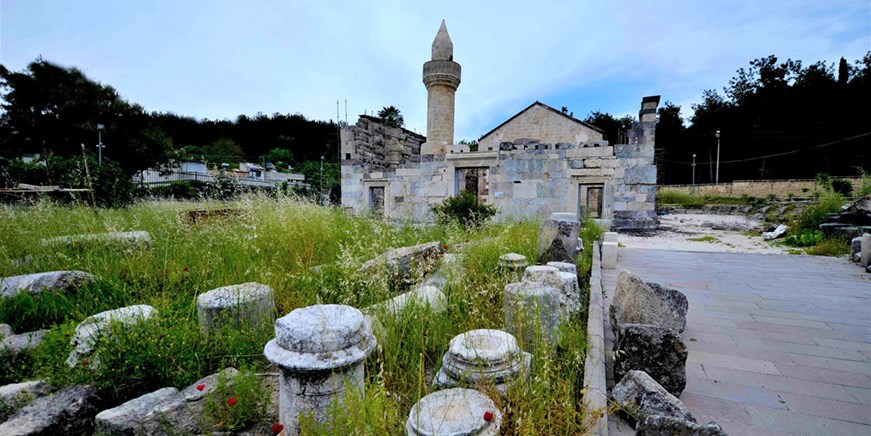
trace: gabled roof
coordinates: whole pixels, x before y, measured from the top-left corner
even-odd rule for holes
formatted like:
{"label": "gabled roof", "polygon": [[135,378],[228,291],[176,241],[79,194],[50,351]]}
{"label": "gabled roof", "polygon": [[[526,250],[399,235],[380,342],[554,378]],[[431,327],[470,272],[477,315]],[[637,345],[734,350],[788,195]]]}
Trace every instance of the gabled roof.
{"label": "gabled roof", "polygon": [[538,101],[536,101],[510,118],[483,135],[479,139],[479,141],[483,139],[521,115],[535,106],[540,106],[579,124],[603,134],[605,134],[605,131],[598,127],[583,121],[563,112]]}

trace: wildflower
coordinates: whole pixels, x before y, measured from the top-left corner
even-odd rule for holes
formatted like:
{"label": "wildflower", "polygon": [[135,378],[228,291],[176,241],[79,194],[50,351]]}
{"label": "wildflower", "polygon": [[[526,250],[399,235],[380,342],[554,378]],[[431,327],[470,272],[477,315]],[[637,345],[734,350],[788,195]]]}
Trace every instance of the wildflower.
{"label": "wildflower", "polygon": [[278,423],[274,424],[273,424],[271,428],[273,434],[279,434],[284,428],[285,427],[281,424]]}
{"label": "wildflower", "polygon": [[237,399],[234,397],[227,400],[227,404],[230,406],[234,406],[237,402]]}
{"label": "wildflower", "polygon": [[494,415],[490,412],[488,411],[484,413],[483,418],[486,421],[492,421],[492,420],[494,417]]}
{"label": "wildflower", "polygon": [[81,366],[88,366],[89,364],[89,360],[85,360],[87,359],[83,360],[82,360],[81,364],[83,365]]}
{"label": "wildflower", "polygon": [[184,272],[188,272],[189,270],[189,268],[187,267],[185,267],[181,270]]}
{"label": "wildflower", "polygon": [[197,385],[196,388],[199,391],[203,391],[205,388],[205,384],[199,384],[201,385]]}
{"label": "wildflower", "polygon": [[444,246],[443,244],[443,250],[448,250],[449,246],[445,244]]}

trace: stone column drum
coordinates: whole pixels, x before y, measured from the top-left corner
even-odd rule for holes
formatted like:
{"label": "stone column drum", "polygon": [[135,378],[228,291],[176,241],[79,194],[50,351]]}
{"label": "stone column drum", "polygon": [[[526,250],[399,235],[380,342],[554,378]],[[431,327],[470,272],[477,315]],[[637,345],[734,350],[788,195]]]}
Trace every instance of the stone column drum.
{"label": "stone column drum", "polygon": [[555,343],[561,313],[560,304],[561,298],[560,293],[556,288],[539,283],[529,282],[511,283],[505,286],[503,300],[503,309],[505,330],[519,338],[526,348],[541,340]]}
{"label": "stone column drum", "polygon": [[342,403],[347,387],[364,394],[364,360],[375,349],[376,341],[368,321],[359,310],[349,306],[339,305],[316,305],[297,309],[275,321],[275,338],[265,345],[264,354],[268,360],[280,369],[279,422],[285,426],[287,435],[299,435],[299,417],[310,414],[316,422],[326,422],[335,401]]}
{"label": "stone column drum", "polygon": [[500,270],[505,274],[510,276],[510,282],[519,281],[522,277],[523,272],[529,264],[525,256],[515,253],[509,253],[504,255],[500,256],[498,263]]}
{"label": "stone column drum", "polygon": [[237,326],[242,325],[257,326],[268,321],[271,322],[274,318],[275,309],[272,289],[265,285],[251,282],[237,285],[231,285],[215,289],[199,295],[197,299],[197,310],[198,318],[201,328],[206,332],[218,329],[227,324]]}
{"label": "stone column drum", "polygon": [[445,436],[466,435],[495,436],[499,434],[502,421],[502,415],[492,400],[482,393],[471,389],[455,388],[440,391],[430,394],[420,399],[412,408],[406,423],[406,431],[408,436]]}
{"label": "stone column drum", "polygon": [[450,388],[466,384],[471,385],[481,382],[492,382],[498,392],[505,393],[511,383],[518,379],[528,376],[527,370],[531,364],[532,354],[521,351],[514,336],[501,330],[479,329],[457,335],[450,341],[449,350],[444,354],[442,367],[436,376],[433,383],[436,388]]}

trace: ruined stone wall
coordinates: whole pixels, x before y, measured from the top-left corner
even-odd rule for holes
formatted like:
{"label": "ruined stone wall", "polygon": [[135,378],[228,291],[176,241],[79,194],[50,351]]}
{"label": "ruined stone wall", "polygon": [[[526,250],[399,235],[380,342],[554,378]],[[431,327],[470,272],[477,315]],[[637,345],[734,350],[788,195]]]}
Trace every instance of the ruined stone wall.
{"label": "ruined stone wall", "polygon": [[374,170],[393,170],[401,163],[415,160],[419,157],[421,145],[426,139],[425,137],[405,129],[387,126],[377,117],[361,115],[356,125],[343,127],[340,135],[343,166],[346,161],[353,164],[365,165]]}
{"label": "ruined stone wall", "polygon": [[[398,141],[394,144],[408,144],[408,153],[380,151],[377,144],[386,147],[386,140],[377,141],[384,136],[370,120],[361,120],[356,127],[343,130],[342,205],[349,213],[369,214],[373,188],[384,188],[384,216],[399,220],[432,221],[431,207],[456,194],[463,185],[457,181],[458,170],[466,168],[487,168],[489,191],[486,196],[487,202],[498,208],[497,221],[513,221],[545,217],[555,212],[584,213],[586,204],[595,204],[594,198],[601,198],[601,219],[617,228],[651,228],[658,225],[655,207],[656,185],[656,170],[653,157],[656,117],[656,104],[647,102],[640,121],[628,133],[628,143],[611,146],[605,141],[543,143],[525,139],[515,141],[501,141],[495,145],[479,144],[479,152],[469,152],[468,147],[455,145],[447,147],[447,154],[414,154],[411,150],[420,145],[419,134],[411,138],[419,142]],[[551,118],[572,121],[560,116]]]}
{"label": "ruined stone wall", "polygon": [[655,208],[657,171],[654,162],[656,111],[660,97],[645,97],[642,101],[642,108],[639,114],[639,122],[635,123],[628,133],[628,144],[615,144],[615,153],[620,171],[614,178],[613,217],[613,229],[648,229],[658,227],[658,218]]}
{"label": "ruined stone wall", "polygon": [[[814,179],[801,179],[797,180],[787,179],[785,180],[766,180],[736,181],[728,183],[712,184],[695,184],[695,193],[701,195],[740,197],[744,195],[763,198],[773,194],[779,197],[786,197],[790,195],[801,197],[811,196],[820,187]],[[674,191],[689,194],[693,192],[693,185],[669,185],[657,187],[660,190]],[[861,178],[851,177],[836,178],[851,181],[854,191],[858,191],[861,185]]]}
{"label": "ruined stone wall", "polygon": [[602,133],[578,123],[541,105],[536,104],[480,140],[479,141],[479,150],[497,149],[502,142],[513,142],[518,139],[524,138],[533,140],[537,142],[554,144],[561,143],[577,144],[587,142],[604,140]]}
{"label": "ruined stone wall", "polygon": [[387,217],[401,220],[428,221],[432,219],[431,207],[458,193],[457,170],[464,168],[488,168],[489,188],[488,203],[498,207],[497,221],[513,221],[543,217],[555,212],[577,212],[582,196],[581,185],[601,185],[604,193],[603,206],[605,218],[610,217],[612,181],[618,169],[613,147],[608,146],[606,142],[576,144],[562,144],[557,148],[552,144],[515,144],[500,151],[462,152],[449,153],[443,156],[425,156],[418,162],[412,162],[398,166],[394,171],[371,171],[361,164],[344,163],[342,169],[342,203],[345,210],[357,214],[368,213],[371,187],[385,187],[384,212]]}

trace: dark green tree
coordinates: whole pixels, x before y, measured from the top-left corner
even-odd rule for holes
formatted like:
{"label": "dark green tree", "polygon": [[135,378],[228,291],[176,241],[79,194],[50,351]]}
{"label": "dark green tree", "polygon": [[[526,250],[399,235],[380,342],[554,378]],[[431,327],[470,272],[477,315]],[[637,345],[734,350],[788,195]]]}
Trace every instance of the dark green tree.
{"label": "dark green tree", "polygon": [[172,141],[150,118],[140,106],[123,101],[113,87],[92,81],[76,68],[65,68],[38,58],[23,71],[14,73],[0,64],[0,90],[2,97],[0,120],[0,154],[7,157],[16,157],[23,153],[36,152],[64,157],[80,156],[80,144],[85,144],[89,154],[95,154],[98,137],[97,124],[105,125],[102,140],[106,147],[103,151],[104,157],[114,160],[127,175],[166,160]]}
{"label": "dark green tree", "polygon": [[222,138],[217,140],[210,145],[203,148],[202,151],[206,161],[214,166],[219,166],[223,163],[235,164],[244,161],[244,153],[242,149],[234,140],[227,138]]}
{"label": "dark green tree", "polygon": [[616,144],[621,138],[621,134],[630,128],[635,119],[628,115],[620,118],[616,118],[612,114],[597,111],[593,111],[583,120],[605,131],[605,139],[612,144]]}
{"label": "dark green tree", "polygon": [[381,109],[378,113],[379,118],[383,120],[386,125],[393,127],[404,127],[404,121],[403,117],[400,112],[396,107],[392,106],[388,106]]}

